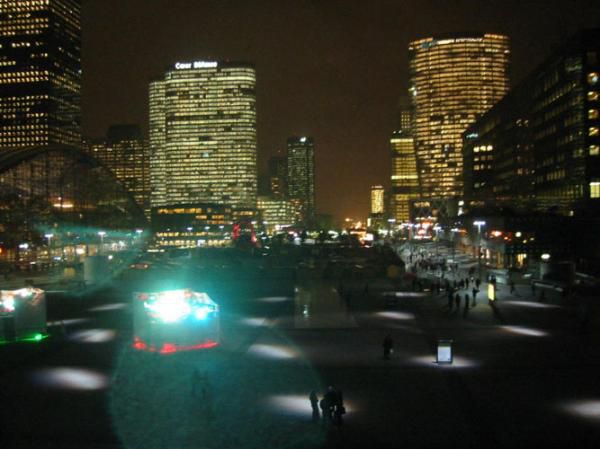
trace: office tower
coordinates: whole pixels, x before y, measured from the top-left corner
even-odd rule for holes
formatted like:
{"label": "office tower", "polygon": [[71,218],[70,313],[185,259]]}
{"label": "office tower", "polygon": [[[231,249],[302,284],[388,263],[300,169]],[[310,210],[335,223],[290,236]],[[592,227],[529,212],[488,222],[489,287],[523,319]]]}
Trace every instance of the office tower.
{"label": "office tower", "polygon": [[293,225],[295,221],[294,207],[290,201],[282,198],[275,198],[271,196],[259,196],[257,200],[257,209],[261,212],[264,226],[267,233],[272,235],[272,233]]}
{"label": "office tower", "polygon": [[206,203],[228,205],[234,208],[255,208],[257,191],[256,146],[256,115],[255,70],[251,65],[242,63],[205,61],[179,62],[166,72],[164,78],[150,84],[149,95],[149,115],[151,159],[152,206]]}
{"label": "office tower", "polygon": [[370,191],[371,195],[370,209],[371,207],[370,214],[384,214],[385,210],[385,191],[384,187],[380,185],[372,186]]}
{"label": "office tower", "polygon": [[287,141],[287,169],[288,195],[290,199],[295,200],[300,207],[300,220],[306,223],[310,222],[314,219],[315,211],[315,173],[314,150],[314,143],[312,137],[290,137]]}
{"label": "office tower", "polygon": [[286,196],[287,188],[287,184],[286,180],[287,176],[287,171],[286,158],[283,156],[274,156],[269,159],[268,167],[269,189],[271,195],[278,198],[282,198]]}
{"label": "office tower", "polygon": [[591,215],[600,205],[600,29],[583,31],[566,40],[540,65],[501,101],[464,132],[465,158],[465,193],[468,206],[479,206],[489,203],[526,212],[534,210],[557,212],[564,215]]}
{"label": "office tower", "polygon": [[139,207],[145,210],[148,217],[150,204],[149,199],[150,191],[149,154],[147,142],[143,139],[139,125],[113,125],[108,130],[106,138],[89,142],[86,146],[86,151],[100,161],[113,172],[116,177],[134,198]]}
{"label": "office tower", "polygon": [[81,48],[80,0],[0,0],[0,114],[2,118],[0,125],[0,151],[23,147],[56,144],[68,144],[81,147],[80,123],[81,119],[80,93],[81,89]]}
{"label": "office tower", "polygon": [[405,133],[412,133],[412,117],[413,113],[411,104],[409,96],[402,96],[399,101],[398,107],[399,109],[399,113],[400,129]]}
{"label": "office tower", "polygon": [[392,167],[391,182],[392,186],[390,204],[391,202],[391,209],[390,214],[397,224],[409,222],[411,218],[411,209],[413,202],[419,198],[419,188],[416,155],[413,137],[407,132],[400,130],[393,133],[390,142],[392,162]]}
{"label": "office tower", "polygon": [[443,199],[460,197],[463,192],[462,167],[462,134],[466,128],[504,96],[508,90],[509,39],[505,36],[493,34],[462,34],[457,36],[431,37],[417,40],[409,44],[410,95],[414,113],[413,127],[419,172],[419,180],[424,198]]}

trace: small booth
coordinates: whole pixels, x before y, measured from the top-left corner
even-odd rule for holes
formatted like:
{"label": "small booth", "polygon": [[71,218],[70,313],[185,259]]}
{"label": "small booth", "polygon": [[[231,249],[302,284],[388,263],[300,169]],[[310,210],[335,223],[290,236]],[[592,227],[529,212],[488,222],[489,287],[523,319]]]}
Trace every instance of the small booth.
{"label": "small booth", "polygon": [[134,292],[133,305],[134,335],[133,348],[138,350],[156,352],[163,354],[172,353],[181,351],[205,349],[218,346],[220,339],[219,307],[205,292],[195,292],[188,289],[180,289],[155,292]]}
{"label": "small booth", "polygon": [[437,353],[436,362],[439,364],[453,364],[453,352],[452,348],[453,340],[445,339],[439,339],[437,346]]}
{"label": "small booth", "polygon": [[8,343],[18,341],[39,341],[46,337],[46,307],[45,294],[43,290],[31,287],[27,287],[16,290],[0,290],[0,343]]}

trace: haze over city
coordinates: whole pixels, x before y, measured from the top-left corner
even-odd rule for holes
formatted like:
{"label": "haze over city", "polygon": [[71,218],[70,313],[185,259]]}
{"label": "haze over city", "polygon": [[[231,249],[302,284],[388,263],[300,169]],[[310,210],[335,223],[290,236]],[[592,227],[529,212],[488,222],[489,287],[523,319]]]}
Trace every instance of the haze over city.
{"label": "haze over city", "polygon": [[317,211],[332,214],[339,220],[349,217],[365,219],[368,212],[369,186],[379,184],[389,186],[390,169],[389,140],[392,131],[398,128],[398,100],[408,89],[407,43],[418,38],[453,32],[483,31],[507,34],[511,40],[510,80],[513,85],[536,67],[560,41],[577,29],[598,25],[600,6],[594,1],[548,1],[544,2],[494,1],[378,1],[367,3],[353,0],[297,1],[194,1],[92,0],[83,2],[83,134],[93,137],[102,136],[112,123],[137,123],[147,128],[147,82],[162,75],[175,61],[207,59],[253,62],[257,71],[258,153],[260,168],[264,172],[269,156],[284,150],[287,137],[293,135],[309,135],[315,138]]}

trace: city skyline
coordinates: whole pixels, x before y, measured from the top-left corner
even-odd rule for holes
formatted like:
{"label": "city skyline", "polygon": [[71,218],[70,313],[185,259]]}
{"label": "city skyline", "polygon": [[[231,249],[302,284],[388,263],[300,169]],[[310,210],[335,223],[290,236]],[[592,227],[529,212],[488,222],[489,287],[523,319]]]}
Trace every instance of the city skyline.
{"label": "city skyline", "polygon": [[[534,5],[522,5],[515,2],[481,5],[477,2],[462,1],[452,5],[437,3],[396,5],[389,2],[378,2],[371,8],[364,8],[357,2],[294,2],[283,5],[268,1],[253,6],[238,2],[207,2],[192,6],[187,2],[155,2],[151,5],[134,0],[125,2],[83,2],[84,126],[85,135],[101,135],[110,123],[139,123],[146,128],[147,113],[146,84],[177,60],[212,59],[248,60],[256,64],[258,80],[257,88],[259,172],[264,172],[269,157],[282,148],[286,137],[293,134],[314,136],[320,145],[316,155],[318,212],[333,213],[338,220],[346,216],[366,216],[368,212],[368,190],[370,185],[382,183],[389,188],[389,135],[398,125],[397,100],[408,91],[408,43],[412,40],[438,33],[468,31],[473,29],[506,34],[511,38],[513,63],[512,80],[518,82],[538,64],[562,38],[580,28],[598,26],[600,7],[591,2],[580,1],[570,4],[568,10],[559,2],[546,2],[542,16]],[[474,25],[467,14],[476,4],[479,19]],[[185,14],[177,10],[178,5],[185,6]],[[338,185],[330,185],[334,174]],[[171,17],[167,24],[161,17]]]}

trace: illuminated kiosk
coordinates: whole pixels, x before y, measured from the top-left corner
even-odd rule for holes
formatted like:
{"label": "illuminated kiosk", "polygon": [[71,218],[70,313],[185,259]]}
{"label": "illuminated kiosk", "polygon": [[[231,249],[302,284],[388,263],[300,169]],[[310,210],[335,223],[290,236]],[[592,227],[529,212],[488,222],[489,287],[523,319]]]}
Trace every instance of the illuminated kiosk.
{"label": "illuminated kiosk", "polygon": [[44,290],[28,287],[16,290],[0,290],[0,344],[21,341],[28,341],[35,342],[43,340],[46,336],[46,305]]}
{"label": "illuminated kiosk", "polygon": [[452,346],[453,340],[445,339],[438,340],[436,362],[439,364],[453,364],[453,353]]}
{"label": "illuminated kiosk", "polygon": [[219,306],[205,293],[194,292],[188,289],[179,289],[154,292],[134,292],[133,308],[134,330],[134,337],[133,348],[138,350],[156,352],[163,354],[185,351],[211,348],[219,345],[220,339]]}

